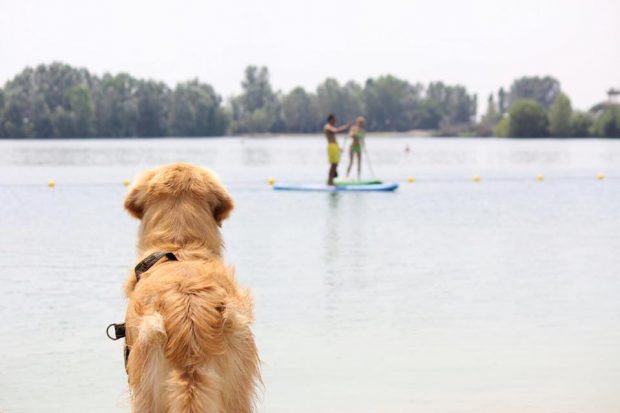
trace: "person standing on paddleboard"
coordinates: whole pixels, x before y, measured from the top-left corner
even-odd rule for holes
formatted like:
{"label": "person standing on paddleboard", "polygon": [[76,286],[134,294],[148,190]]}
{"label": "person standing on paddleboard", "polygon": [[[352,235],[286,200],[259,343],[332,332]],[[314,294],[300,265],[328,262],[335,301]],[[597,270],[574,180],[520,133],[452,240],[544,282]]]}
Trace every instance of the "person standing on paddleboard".
{"label": "person standing on paddleboard", "polygon": [[323,130],[328,142],[327,150],[328,154],[328,160],[330,164],[327,185],[334,186],[334,178],[337,177],[337,167],[340,160],[341,150],[337,142],[336,137],[337,134],[345,131],[352,125],[350,121],[346,124],[340,127],[336,127],[336,118],[334,114],[330,114],[327,119],[327,123],[325,125]]}
{"label": "person standing on paddleboard", "polygon": [[350,157],[346,175],[347,179],[349,177],[352,166],[353,166],[354,156],[355,155],[357,159],[357,179],[360,180],[361,178],[361,163],[362,151],[364,143],[363,140],[365,136],[365,121],[364,117],[360,116],[356,120],[355,125],[350,128],[349,135],[352,139],[352,143],[350,147],[349,152]]}

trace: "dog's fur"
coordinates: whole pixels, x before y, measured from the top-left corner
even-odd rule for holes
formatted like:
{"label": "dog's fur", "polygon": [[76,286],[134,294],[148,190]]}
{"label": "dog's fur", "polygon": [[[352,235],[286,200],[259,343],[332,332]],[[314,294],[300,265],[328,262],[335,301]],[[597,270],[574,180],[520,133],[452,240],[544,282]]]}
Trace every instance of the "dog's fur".
{"label": "dog's fur", "polygon": [[138,244],[138,261],[157,251],[174,253],[179,261],[162,260],[143,275],[139,283],[131,272],[125,287],[128,303],[126,318],[127,344],[130,350],[127,367],[133,413],[245,413],[253,411],[256,386],[260,381],[258,356],[250,326],[253,321],[253,305],[249,292],[236,285],[232,269],[224,265],[221,257],[223,244],[219,228],[233,208],[233,200],[213,173],[206,169],[187,164],[178,163],[147,171],[139,178],[126,196],[125,207],[131,215],[141,220]]}

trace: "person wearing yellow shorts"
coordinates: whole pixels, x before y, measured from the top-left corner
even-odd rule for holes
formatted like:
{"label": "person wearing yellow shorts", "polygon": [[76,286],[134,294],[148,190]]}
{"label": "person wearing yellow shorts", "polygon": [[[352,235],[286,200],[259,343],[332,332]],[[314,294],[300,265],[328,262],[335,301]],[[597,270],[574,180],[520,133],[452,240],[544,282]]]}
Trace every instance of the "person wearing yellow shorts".
{"label": "person wearing yellow shorts", "polygon": [[334,184],[333,180],[337,175],[337,167],[340,161],[341,153],[341,149],[336,140],[336,135],[347,130],[351,125],[350,121],[346,124],[340,127],[336,127],[336,118],[334,114],[330,114],[327,119],[327,123],[325,125],[323,130],[328,142],[327,151],[330,166],[327,184],[333,186]]}

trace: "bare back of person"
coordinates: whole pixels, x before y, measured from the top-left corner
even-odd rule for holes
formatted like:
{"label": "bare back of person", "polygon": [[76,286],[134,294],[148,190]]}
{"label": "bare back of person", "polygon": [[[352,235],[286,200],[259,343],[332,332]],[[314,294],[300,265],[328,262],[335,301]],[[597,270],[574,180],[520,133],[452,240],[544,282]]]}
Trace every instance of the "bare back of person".
{"label": "bare back of person", "polygon": [[327,138],[328,144],[331,143],[337,143],[336,136],[337,130],[338,129],[328,123],[326,123],[323,130],[324,132],[325,137]]}

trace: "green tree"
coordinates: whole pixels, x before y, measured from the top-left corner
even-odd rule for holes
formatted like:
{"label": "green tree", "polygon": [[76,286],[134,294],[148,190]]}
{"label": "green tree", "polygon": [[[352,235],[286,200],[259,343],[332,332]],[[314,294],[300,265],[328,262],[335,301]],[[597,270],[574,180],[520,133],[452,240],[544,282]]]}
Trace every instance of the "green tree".
{"label": "green tree", "polygon": [[537,102],[545,108],[550,108],[561,90],[559,80],[549,76],[541,77],[534,76],[536,77],[524,77],[517,79],[512,83],[509,95],[509,104],[511,105],[518,100],[529,99],[535,100]]}
{"label": "green tree", "polygon": [[260,133],[273,131],[274,126],[281,124],[281,110],[277,96],[273,91],[269,79],[269,73],[267,67],[248,66],[245,71],[245,77],[242,83],[243,93],[239,96],[232,99],[231,102],[233,121],[231,127],[232,133],[241,133],[256,132]]}
{"label": "green tree", "polygon": [[31,124],[32,130],[30,134],[32,137],[41,138],[51,138],[55,136],[54,127],[51,118],[51,114],[48,105],[42,97],[38,97],[33,104],[33,111],[34,117]]}
{"label": "green tree", "polygon": [[85,69],[76,69],[61,63],[53,63],[49,65],[40,65],[35,68],[27,68],[6,83],[3,91],[6,98],[5,113],[0,116],[5,121],[4,133],[6,134],[10,131],[11,137],[20,138],[47,138],[59,135],[54,125],[54,113],[60,108],[68,109],[69,103],[66,98],[66,92],[73,87],[80,86],[88,90],[93,87],[94,80]]}
{"label": "green tree", "polygon": [[2,123],[2,117],[4,112],[5,102],[5,96],[4,92],[2,88],[0,88],[0,138],[2,138],[6,137]]}
{"label": "green tree", "polygon": [[328,114],[334,113],[341,121],[353,120],[357,117],[365,114],[364,107],[364,92],[360,85],[351,81],[342,86],[339,83],[336,79],[328,78],[317,87],[316,95],[318,108],[317,111],[318,116],[317,123],[323,123]]}
{"label": "green tree", "polygon": [[497,124],[493,130],[494,135],[498,137],[509,137],[510,135],[510,118],[508,117],[503,117],[501,121]]}
{"label": "green tree", "polygon": [[27,119],[24,113],[25,111],[19,101],[19,98],[14,97],[10,97],[6,104],[0,120],[0,126],[5,136],[11,138],[22,138],[27,137]]}
{"label": "green tree", "polygon": [[433,101],[427,99],[423,99],[420,103],[419,110],[418,109],[419,118],[415,126],[416,128],[423,129],[438,129],[444,115],[442,114],[446,111],[442,107],[441,103]]}
{"label": "green tree", "polygon": [[243,106],[243,109],[249,113],[273,104],[276,100],[276,96],[272,89],[269,78],[269,70],[265,67],[259,68],[255,66],[248,66],[245,71],[245,78],[242,82],[243,93],[240,97],[240,102]]}
{"label": "green tree", "polygon": [[124,73],[120,73],[116,75],[105,74],[99,83],[96,90],[96,112],[98,135],[108,137],[125,137],[138,136],[138,104],[136,95],[139,81],[128,74]]}
{"label": "green tree", "polygon": [[171,104],[171,91],[163,82],[147,81],[139,81],[136,93],[137,114],[138,116],[136,128],[138,136],[148,136],[155,137],[169,135],[169,111]]}
{"label": "green tree", "polygon": [[68,103],[67,105],[69,109],[73,114],[75,123],[75,133],[77,137],[90,137],[94,135],[95,127],[95,109],[94,104],[90,90],[85,85],[75,85],[66,90],[65,97]]}
{"label": "green tree", "polygon": [[600,113],[597,116],[592,127],[592,135],[599,137],[612,137],[616,138],[620,137],[620,105],[609,105]]}
{"label": "green tree", "polygon": [[508,136],[513,137],[543,137],[547,136],[548,128],[548,120],[547,115],[543,107],[535,100],[525,99],[514,102],[509,109],[509,119]]}
{"label": "green tree", "polygon": [[466,125],[470,124],[476,113],[474,106],[478,105],[473,96],[468,95],[467,90],[460,85],[454,86],[447,85],[442,82],[431,82],[427,89],[426,96],[427,102],[439,109],[442,116],[441,120],[443,124],[448,124],[452,125],[457,124]]}
{"label": "green tree", "polygon": [[499,91],[498,92],[498,109],[499,113],[503,115],[506,112],[507,108],[507,98],[506,93],[503,87],[500,87]]}
{"label": "green tree", "polygon": [[286,129],[287,132],[302,133],[314,132],[320,127],[317,103],[317,98],[312,94],[307,93],[303,88],[297,87],[283,97],[282,100],[283,116]]}
{"label": "green tree", "polygon": [[468,121],[471,121],[476,119],[477,118],[478,104],[478,94],[474,94],[470,106],[470,113]]}
{"label": "green tree", "polygon": [[489,136],[492,134],[495,127],[502,119],[502,115],[498,111],[497,107],[495,103],[493,94],[490,94],[487,100],[487,108],[486,112],[482,117],[479,126],[478,131],[481,136]]}
{"label": "green tree", "polygon": [[586,113],[582,112],[574,112],[571,121],[571,136],[576,137],[586,137],[590,136],[590,132],[592,125],[592,120],[590,116]]}
{"label": "green tree", "polygon": [[52,111],[61,106],[66,109],[68,108],[66,100],[66,91],[72,87],[80,85],[89,90],[93,89],[97,81],[96,77],[92,76],[86,69],[76,68],[70,66],[59,62],[55,62],[49,65],[40,65],[30,74],[31,80],[37,86],[37,90],[44,98],[46,103],[50,109]]}
{"label": "green tree", "polygon": [[76,130],[76,125],[75,116],[72,112],[65,110],[62,106],[58,106],[52,114],[51,118],[54,130],[54,136],[64,138],[71,137],[75,137],[79,136]]}
{"label": "green tree", "polygon": [[228,126],[228,118],[221,104],[221,98],[210,85],[201,83],[197,80],[178,84],[174,90],[172,98],[171,121],[171,130],[174,135],[179,136],[220,136],[224,134]]}
{"label": "green tree", "polygon": [[419,127],[424,116],[428,115],[423,106],[423,87],[419,84],[411,84],[406,81],[387,74],[376,79],[368,79],[364,91],[364,98],[369,129],[387,131],[405,131]]}
{"label": "green tree", "polygon": [[571,125],[572,115],[572,108],[570,100],[566,95],[561,93],[556,98],[551,108],[549,115],[549,131],[552,137],[568,137],[572,135]]}

